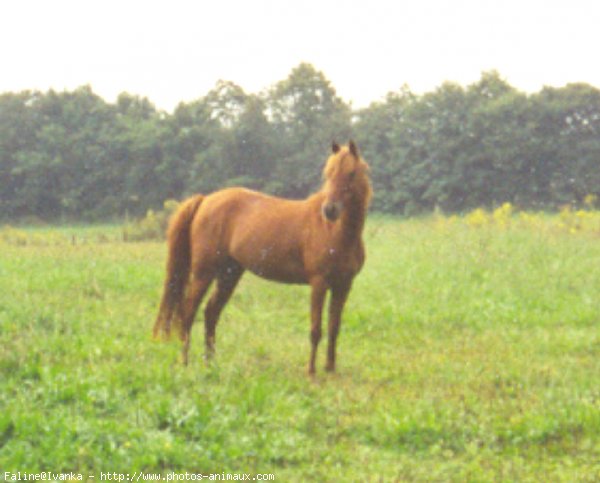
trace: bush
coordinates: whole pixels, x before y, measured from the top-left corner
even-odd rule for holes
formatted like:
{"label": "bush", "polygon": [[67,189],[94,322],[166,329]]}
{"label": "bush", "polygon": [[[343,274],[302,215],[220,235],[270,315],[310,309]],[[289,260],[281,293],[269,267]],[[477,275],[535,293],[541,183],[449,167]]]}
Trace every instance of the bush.
{"label": "bush", "polygon": [[123,230],[123,237],[124,241],[137,241],[160,240],[164,240],[169,220],[171,216],[179,206],[179,202],[175,200],[168,200],[163,203],[163,209],[159,211],[148,210],[144,218],[136,220],[131,223],[126,224]]}
{"label": "bush", "polygon": [[18,229],[9,225],[0,226],[0,244],[16,246],[55,246],[73,243],[68,236],[55,230],[45,230],[34,232],[28,230]]}

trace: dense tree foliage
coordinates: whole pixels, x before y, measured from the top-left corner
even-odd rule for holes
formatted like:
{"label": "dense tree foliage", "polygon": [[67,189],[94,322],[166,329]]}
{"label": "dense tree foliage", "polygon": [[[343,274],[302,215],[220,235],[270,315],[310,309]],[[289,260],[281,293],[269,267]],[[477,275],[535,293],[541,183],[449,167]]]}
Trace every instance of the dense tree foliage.
{"label": "dense tree foliage", "polygon": [[551,209],[563,204],[576,204],[600,191],[600,90],[583,83],[559,88],[546,88],[530,96],[518,91],[493,72],[484,73],[477,83],[465,87],[447,82],[434,91],[418,96],[405,87],[364,109],[355,111],[340,99],[326,77],[309,64],[301,64],[285,79],[260,95],[249,94],[233,82],[221,82],[203,98],[179,105],[171,115],[158,110],[146,99],[124,93],[111,105],[84,86],[72,92],[25,92],[0,94],[0,217],[7,219],[35,216],[44,219],[97,219],[139,214],[169,198],[180,198],[192,192],[209,192],[225,186],[241,185],[288,197],[303,197],[320,184],[321,169],[331,140],[343,142],[354,135],[371,167],[375,193],[374,209],[396,213],[414,213],[438,208],[451,212],[509,201],[524,208]]}
{"label": "dense tree foliage", "polygon": [[366,158],[372,162],[375,185],[380,194],[375,198],[376,208],[384,211],[413,213],[438,207],[448,211],[458,211],[480,206],[492,206],[508,201],[524,208],[551,209],[563,204],[579,204],[588,194],[596,195],[600,189],[600,91],[588,85],[574,84],[561,89],[545,88],[539,93],[528,96],[510,86],[495,72],[483,74],[480,81],[466,88],[450,83],[444,84],[434,92],[418,96],[405,89],[358,113],[358,121],[354,127]]}

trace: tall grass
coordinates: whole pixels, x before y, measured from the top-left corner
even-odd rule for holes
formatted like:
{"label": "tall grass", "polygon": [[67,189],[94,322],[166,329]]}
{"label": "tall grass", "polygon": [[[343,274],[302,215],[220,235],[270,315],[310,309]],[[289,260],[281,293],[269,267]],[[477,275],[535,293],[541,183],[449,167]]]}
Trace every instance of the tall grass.
{"label": "tall grass", "polygon": [[[210,368],[203,365],[201,320],[195,328],[189,368],[178,365],[178,343],[154,343],[149,337],[163,278],[165,248],[161,242],[118,243],[117,228],[107,229],[104,242],[72,243],[72,231],[62,243],[0,243],[0,471],[133,471],[169,471],[274,473],[279,481],[596,481],[600,476],[600,268],[600,229],[592,213],[549,216],[511,213],[505,212],[405,220],[371,217],[366,230],[368,261],[353,288],[345,313],[338,347],[339,371],[333,376],[321,371],[313,382],[304,375],[308,352],[308,288],[273,284],[246,274],[217,328],[217,360]],[[61,236],[64,231],[45,230],[44,237]],[[324,349],[320,347],[320,369],[324,364]],[[576,228],[572,217],[586,219]]]}

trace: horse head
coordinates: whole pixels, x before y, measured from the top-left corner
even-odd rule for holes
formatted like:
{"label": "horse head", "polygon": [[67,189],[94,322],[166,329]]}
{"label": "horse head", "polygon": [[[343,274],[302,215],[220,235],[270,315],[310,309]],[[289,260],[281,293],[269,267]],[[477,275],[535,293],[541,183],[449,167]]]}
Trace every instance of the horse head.
{"label": "horse head", "polygon": [[368,174],[369,169],[368,165],[360,156],[356,144],[351,140],[348,145],[341,147],[336,143],[332,143],[332,153],[326,163],[323,174],[325,179],[324,191],[325,199],[322,205],[322,213],[325,218],[332,222],[336,221],[345,209],[353,205],[359,204],[366,208],[369,202],[371,194],[371,187]]}

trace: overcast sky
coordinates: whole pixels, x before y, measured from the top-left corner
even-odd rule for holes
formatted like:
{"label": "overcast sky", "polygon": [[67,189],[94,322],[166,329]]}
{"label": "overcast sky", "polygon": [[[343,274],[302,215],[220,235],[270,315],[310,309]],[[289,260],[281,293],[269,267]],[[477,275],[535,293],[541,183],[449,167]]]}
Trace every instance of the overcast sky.
{"label": "overcast sky", "polygon": [[19,0],[0,2],[0,92],[39,89],[70,90],[85,84],[112,103],[121,91],[146,96],[161,109],[171,110],[180,101],[188,101],[204,96],[219,79],[232,80],[249,92],[258,92],[287,77],[293,67],[307,61],[325,73],[342,98],[361,108],[406,84],[415,92],[427,92],[448,79],[466,85],[477,80],[482,71],[495,69],[514,86],[531,93],[545,85],[562,86],[570,82],[586,82],[600,87],[600,0],[395,0],[332,1],[320,0],[271,1],[267,0],[169,0],[165,1],[101,0]]}

